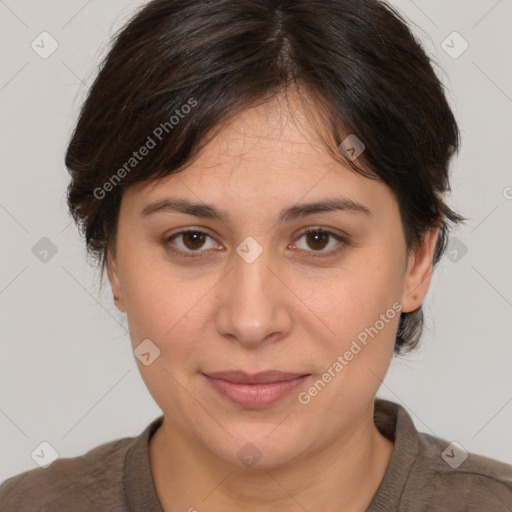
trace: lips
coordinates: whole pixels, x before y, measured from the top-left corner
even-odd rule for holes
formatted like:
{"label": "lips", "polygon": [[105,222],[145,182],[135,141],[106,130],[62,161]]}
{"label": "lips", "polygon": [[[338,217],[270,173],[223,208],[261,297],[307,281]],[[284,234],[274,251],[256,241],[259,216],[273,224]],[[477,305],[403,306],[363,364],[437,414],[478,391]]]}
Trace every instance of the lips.
{"label": "lips", "polygon": [[231,371],[202,374],[210,386],[222,396],[238,406],[245,408],[258,409],[269,407],[289,395],[306,381],[312,375],[308,374],[287,372],[273,370],[254,374],[250,374],[240,371]]}
{"label": "lips", "polygon": [[274,370],[257,373],[252,375],[245,372],[236,370],[237,371],[230,371],[210,373],[205,373],[206,376],[215,379],[219,379],[233,383],[244,384],[263,384],[275,382],[290,381],[308,375],[307,373],[293,373]]}

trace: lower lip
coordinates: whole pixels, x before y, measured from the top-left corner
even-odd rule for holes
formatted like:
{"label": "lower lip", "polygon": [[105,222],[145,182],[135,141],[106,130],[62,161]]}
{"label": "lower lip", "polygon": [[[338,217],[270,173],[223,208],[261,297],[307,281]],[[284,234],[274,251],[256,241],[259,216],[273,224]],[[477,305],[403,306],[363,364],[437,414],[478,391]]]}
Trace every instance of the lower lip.
{"label": "lower lip", "polygon": [[216,391],[236,404],[246,408],[262,408],[267,407],[275,403],[289,394],[306,380],[310,375],[306,375],[292,380],[275,382],[260,384],[247,384],[235,383],[220,379],[215,379],[205,375],[208,381]]}

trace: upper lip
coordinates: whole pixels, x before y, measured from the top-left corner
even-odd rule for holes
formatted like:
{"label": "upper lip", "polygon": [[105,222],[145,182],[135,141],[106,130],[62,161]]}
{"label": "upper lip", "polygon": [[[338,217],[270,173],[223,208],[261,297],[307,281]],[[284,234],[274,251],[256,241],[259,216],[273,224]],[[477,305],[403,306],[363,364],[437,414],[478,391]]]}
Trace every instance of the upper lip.
{"label": "upper lip", "polygon": [[299,378],[310,374],[304,373],[293,373],[273,370],[252,374],[241,371],[229,371],[210,373],[204,373],[207,377],[229,381],[235,383],[254,384],[258,384],[282,381],[287,381]]}

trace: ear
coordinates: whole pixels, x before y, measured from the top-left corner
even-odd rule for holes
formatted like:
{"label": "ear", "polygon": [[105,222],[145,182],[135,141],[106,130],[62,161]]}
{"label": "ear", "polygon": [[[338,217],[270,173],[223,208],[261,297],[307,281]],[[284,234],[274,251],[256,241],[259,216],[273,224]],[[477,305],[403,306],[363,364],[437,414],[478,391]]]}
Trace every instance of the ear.
{"label": "ear", "polygon": [[434,227],[425,233],[421,245],[414,251],[409,254],[402,298],[402,312],[411,312],[420,307],[429,289],[433,268],[433,257],[439,231],[439,227]]}
{"label": "ear", "polygon": [[117,258],[109,252],[107,256],[107,271],[109,280],[111,284],[112,292],[115,297],[118,297],[118,299],[114,299],[114,303],[119,310],[126,313],[120,282],[118,270],[118,265]]}

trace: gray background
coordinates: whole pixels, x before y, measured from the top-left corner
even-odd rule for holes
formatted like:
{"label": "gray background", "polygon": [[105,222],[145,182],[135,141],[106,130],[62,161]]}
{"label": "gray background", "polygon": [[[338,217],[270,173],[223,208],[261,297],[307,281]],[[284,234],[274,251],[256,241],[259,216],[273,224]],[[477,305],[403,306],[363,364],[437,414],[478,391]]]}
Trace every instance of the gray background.
{"label": "gray background", "polygon": [[[62,457],[76,456],[103,442],[137,434],[161,412],[142,382],[132,354],[124,316],[114,307],[108,285],[102,295],[98,292],[96,270],[87,264],[84,245],[64,206],[68,176],[63,161],[65,148],[80,105],[95,74],[95,66],[106,51],[109,38],[142,2],[121,0],[5,0],[0,2],[0,145],[1,172],[0,195],[1,250],[0,295],[1,334],[0,381],[0,480],[36,466],[30,454],[43,441],[49,442]],[[461,444],[467,450],[512,463],[512,361],[511,210],[512,206],[511,145],[511,0],[452,1],[402,0],[392,2],[412,21],[427,50],[440,65],[439,71],[462,131],[463,148],[453,165],[451,205],[471,220],[455,232],[450,251],[437,269],[425,305],[426,325],[421,347],[416,353],[393,363],[378,395],[402,403],[412,415],[418,429]],[[43,30],[49,32],[60,46],[45,60],[30,47]],[[33,248],[45,236],[57,247],[57,252],[47,254],[45,263]],[[470,45],[458,58],[452,58],[442,47],[458,54],[463,42],[450,34],[456,30]]]}

